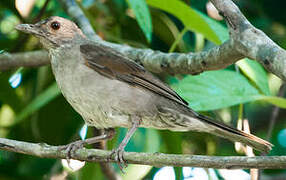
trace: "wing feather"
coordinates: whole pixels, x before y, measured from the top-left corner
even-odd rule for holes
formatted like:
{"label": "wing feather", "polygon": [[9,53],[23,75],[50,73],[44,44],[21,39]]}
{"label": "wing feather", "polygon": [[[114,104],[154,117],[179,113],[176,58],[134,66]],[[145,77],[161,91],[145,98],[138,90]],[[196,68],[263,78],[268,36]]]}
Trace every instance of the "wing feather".
{"label": "wing feather", "polygon": [[132,85],[137,86],[157,94],[169,99],[177,102],[183,105],[187,105],[189,104],[178,95],[178,94],[157,78],[147,71],[141,66],[137,64],[121,54],[108,47],[104,47],[91,44],[85,44],[80,46],[81,53],[85,60],[86,65],[102,75],[112,79],[115,79],[126,82]]}

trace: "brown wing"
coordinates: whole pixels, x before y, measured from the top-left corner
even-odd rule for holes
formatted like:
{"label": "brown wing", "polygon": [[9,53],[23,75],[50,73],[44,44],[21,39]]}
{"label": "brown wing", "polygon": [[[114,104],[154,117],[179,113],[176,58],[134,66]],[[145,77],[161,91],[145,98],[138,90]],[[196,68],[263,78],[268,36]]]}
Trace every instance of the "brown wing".
{"label": "brown wing", "polygon": [[188,103],[184,100],[174,91],[146,70],[141,66],[130,60],[128,58],[108,47],[103,47],[91,44],[85,44],[80,46],[80,50],[83,56],[86,61],[86,65],[102,75],[112,79],[116,79],[130,84],[136,86],[140,87],[158,94],[164,97],[177,102],[183,105],[188,105]]}

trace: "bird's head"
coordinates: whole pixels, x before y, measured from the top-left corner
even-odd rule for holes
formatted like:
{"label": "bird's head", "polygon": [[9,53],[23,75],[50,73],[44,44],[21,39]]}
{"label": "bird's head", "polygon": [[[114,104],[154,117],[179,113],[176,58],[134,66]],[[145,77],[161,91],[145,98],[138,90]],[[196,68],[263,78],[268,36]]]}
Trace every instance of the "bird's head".
{"label": "bird's head", "polygon": [[55,48],[60,46],[71,42],[81,37],[85,37],[82,32],[77,26],[76,24],[71,21],[61,17],[56,16],[52,16],[35,24],[20,24],[15,27],[17,30],[34,35],[39,38],[44,47],[47,49]]}

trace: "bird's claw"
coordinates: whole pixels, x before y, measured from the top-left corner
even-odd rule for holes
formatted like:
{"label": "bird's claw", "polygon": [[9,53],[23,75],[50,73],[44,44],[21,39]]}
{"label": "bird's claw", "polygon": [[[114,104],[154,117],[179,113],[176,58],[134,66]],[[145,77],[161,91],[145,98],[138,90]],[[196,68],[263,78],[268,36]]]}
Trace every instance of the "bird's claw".
{"label": "bird's claw", "polygon": [[123,155],[124,151],[124,148],[122,148],[118,147],[117,149],[113,149],[110,155],[110,157],[111,159],[114,154],[114,158],[118,165],[121,171],[124,172],[123,169],[127,167],[127,163],[124,159]]}
{"label": "bird's claw", "polygon": [[85,141],[79,140],[81,141],[76,141],[69,144],[65,145],[61,147],[61,150],[66,150],[67,153],[66,158],[69,163],[69,160],[74,156],[76,151],[79,149],[83,148],[85,144]]}

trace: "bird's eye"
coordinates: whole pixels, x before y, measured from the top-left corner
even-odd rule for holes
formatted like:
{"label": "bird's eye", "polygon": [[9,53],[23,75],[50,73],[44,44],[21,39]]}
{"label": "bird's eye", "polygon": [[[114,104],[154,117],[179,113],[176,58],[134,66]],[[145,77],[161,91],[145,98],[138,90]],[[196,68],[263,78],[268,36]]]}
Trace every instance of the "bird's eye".
{"label": "bird's eye", "polygon": [[56,21],[55,21],[53,22],[52,22],[50,26],[51,26],[52,29],[57,30],[60,28],[60,23]]}

